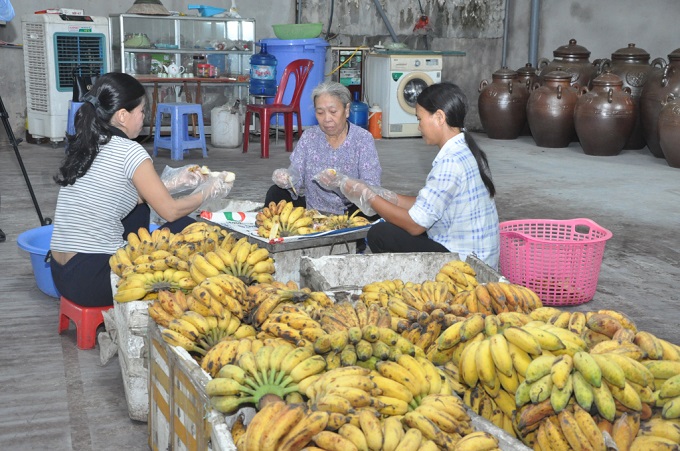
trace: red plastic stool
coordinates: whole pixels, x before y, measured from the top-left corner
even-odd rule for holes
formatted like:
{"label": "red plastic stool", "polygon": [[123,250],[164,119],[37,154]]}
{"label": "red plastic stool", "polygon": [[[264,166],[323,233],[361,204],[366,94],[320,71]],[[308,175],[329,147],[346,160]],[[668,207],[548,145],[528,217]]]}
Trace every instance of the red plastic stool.
{"label": "red plastic stool", "polygon": [[102,313],[114,307],[113,306],[97,307],[84,307],[76,304],[62,296],[60,298],[59,329],[60,334],[69,328],[69,320],[73,321],[76,327],[77,341],[77,347],[82,350],[95,348],[96,340],[96,333],[98,326],[104,322]]}

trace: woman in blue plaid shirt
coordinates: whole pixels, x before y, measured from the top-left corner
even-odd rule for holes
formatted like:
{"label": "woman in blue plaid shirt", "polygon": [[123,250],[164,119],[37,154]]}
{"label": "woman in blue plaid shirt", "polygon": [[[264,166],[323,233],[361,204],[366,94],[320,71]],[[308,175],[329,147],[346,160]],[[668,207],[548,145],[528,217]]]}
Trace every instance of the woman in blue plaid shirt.
{"label": "woman in blue plaid shirt", "polygon": [[338,189],[368,215],[379,214],[386,222],[376,224],[368,232],[368,245],[373,253],[394,252],[456,252],[462,260],[472,253],[492,267],[497,269],[499,258],[499,221],[494,199],[495,190],[486,156],[463,126],[468,106],[466,96],[457,85],[450,83],[438,83],[425,88],[417,98],[416,115],[419,121],[419,129],[426,143],[439,146],[440,150],[434,160],[424,186],[416,196],[406,196],[350,178],[345,175],[322,172],[317,177],[321,184]]}

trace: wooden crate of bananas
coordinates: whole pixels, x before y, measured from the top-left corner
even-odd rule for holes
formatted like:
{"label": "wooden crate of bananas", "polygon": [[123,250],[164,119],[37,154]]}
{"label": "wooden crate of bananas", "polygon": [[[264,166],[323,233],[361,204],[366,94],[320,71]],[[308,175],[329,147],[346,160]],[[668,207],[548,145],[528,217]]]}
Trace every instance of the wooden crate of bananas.
{"label": "wooden crate of bananas", "polygon": [[[209,248],[188,253],[181,277],[171,274],[140,279],[118,292],[143,288],[150,299],[149,315],[160,327],[165,349],[184,348],[207,375],[204,394],[214,410],[229,415],[248,405],[259,411],[247,426],[236,421],[231,431],[236,449],[422,449],[489,450],[508,446],[492,434],[475,430],[469,412],[474,412],[536,450],[604,449],[604,437],[611,436],[619,449],[678,449],[680,406],[680,347],[639,329],[625,314],[611,310],[572,312],[544,306],[534,292],[518,285],[477,279],[474,267],[458,260],[447,262],[431,280],[413,282],[396,279],[375,281],[363,287],[361,294],[343,302],[334,302],[325,294],[252,271],[255,259],[270,259],[256,248],[223,235],[209,245],[229,248],[233,260],[226,256],[207,267]],[[119,268],[123,279],[133,271]]]}

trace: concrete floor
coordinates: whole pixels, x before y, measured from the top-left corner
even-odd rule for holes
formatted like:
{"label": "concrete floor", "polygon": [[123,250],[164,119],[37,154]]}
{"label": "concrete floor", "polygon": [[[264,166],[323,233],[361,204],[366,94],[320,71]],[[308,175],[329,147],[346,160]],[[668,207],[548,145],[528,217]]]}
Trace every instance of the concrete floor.
{"label": "concrete floor", "polygon": [[[526,218],[590,218],[613,232],[613,238],[607,243],[597,293],[591,302],[571,309],[615,308],[634,318],[640,328],[677,343],[680,320],[680,240],[677,227],[680,223],[680,172],[644,150],[626,151],[615,157],[592,157],[584,155],[577,142],[564,149],[537,148],[530,136],[510,141],[494,141],[481,134],[474,134],[481,147],[487,152],[497,188],[497,203],[501,221]],[[7,235],[7,242],[0,244],[1,275],[0,280],[0,334],[5,344],[0,352],[0,449],[51,449],[60,450],[147,449],[147,424],[129,420],[117,357],[101,367],[97,350],[78,351],[73,327],[62,336],[57,335],[58,302],[39,291],[35,285],[28,254],[16,247],[17,234],[40,225],[13,149],[2,134],[0,146],[0,227]],[[261,200],[271,180],[272,169],[289,165],[281,137],[277,145],[272,142],[271,159],[260,159],[257,142],[246,155],[238,149],[211,149],[207,161],[195,150],[183,163],[171,161],[166,151],[154,160],[159,172],[167,164],[174,167],[191,162],[209,165],[214,170],[231,170],[238,175],[231,197],[235,199]],[[421,187],[437,149],[425,146],[420,138],[377,140],[385,187],[412,195]],[[63,154],[60,147],[20,144],[21,154],[44,217],[53,217],[58,187],[51,181]]]}

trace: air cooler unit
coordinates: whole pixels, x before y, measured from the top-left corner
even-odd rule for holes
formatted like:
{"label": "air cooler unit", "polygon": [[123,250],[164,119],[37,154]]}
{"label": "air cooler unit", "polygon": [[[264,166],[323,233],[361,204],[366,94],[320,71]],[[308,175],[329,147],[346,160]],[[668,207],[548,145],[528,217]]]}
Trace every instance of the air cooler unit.
{"label": "air cooler unit", "polygon": [[34,14],[23,16],[22,21],[24,52],[24,63],[27,101],[28,131],[36,138],[48,138],[54,143],[63,140],[66,132],[69,103],[73,95],[73,73],[96,75],[107,73],[110,63],[108,18],[89,16],[69,16],[61,14]]}

